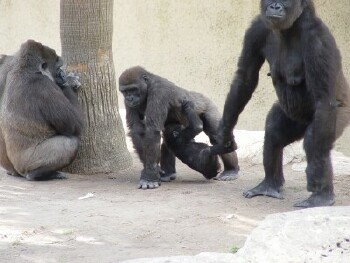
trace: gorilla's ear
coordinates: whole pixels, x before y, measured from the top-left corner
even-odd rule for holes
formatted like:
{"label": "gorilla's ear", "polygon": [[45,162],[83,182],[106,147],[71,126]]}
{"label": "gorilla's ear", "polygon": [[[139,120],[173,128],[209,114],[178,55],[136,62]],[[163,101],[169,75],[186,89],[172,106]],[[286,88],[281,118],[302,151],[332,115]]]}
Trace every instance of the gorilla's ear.
{"label": "gorilla's ear", "polygon": [[40,64],[39,69],[40,73],[43,75],[47,76],[50,80],[54,81],[54,79],[51,73],[48,68],[48,64],[45,62],[44,62]]}
{"label": "gorilla's ear", "polygon": [[48,66],[49,65],[45,62],[41,64],[41,69],[45,71],[47,70]]}

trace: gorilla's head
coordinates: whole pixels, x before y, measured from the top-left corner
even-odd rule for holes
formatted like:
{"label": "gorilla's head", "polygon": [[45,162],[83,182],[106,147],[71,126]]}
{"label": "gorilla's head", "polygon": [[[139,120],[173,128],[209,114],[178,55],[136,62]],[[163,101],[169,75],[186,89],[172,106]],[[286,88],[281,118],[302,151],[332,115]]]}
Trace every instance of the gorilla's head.
{"label": "gorilla's head", "polygon": [[261,0],[260,6],[261,12],[261,17],[268,27],[274,30],[284,30],[290,28],[303,12],[304,8],[308,6],[313,6],[312,0]]}

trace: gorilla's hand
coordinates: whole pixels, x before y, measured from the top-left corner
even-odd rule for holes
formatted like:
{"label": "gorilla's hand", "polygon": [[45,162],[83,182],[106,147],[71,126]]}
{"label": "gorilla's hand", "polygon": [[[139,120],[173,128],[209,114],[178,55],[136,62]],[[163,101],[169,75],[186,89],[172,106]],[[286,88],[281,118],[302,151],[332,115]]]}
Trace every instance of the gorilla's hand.
{"label": "gorilla's hand", "polygon": [[161,170],[158,164],[151,168],[146,168],[141,171],[141,176],[140,181],[138,187],[140,189],[153,189],[158,188],[161,184],[160,175],[161,177]]}
{"label": "gorilla's hand", "polygon": [[181,125],[173,125],[166,127],[165,136],[165,137],[168,143],[172,144],[181,145],[184,143],[182,137],[182,133],[183,129]]}
{"label": "gorilla's hand", "polygon": [[215,144],[217,145],[210,146],[210,154],[213,155],[220,155],[228,153],[234,151],[234,149],[232,149],[232,147],[221,144]]}
{"label": "gorilla's hand", "polygon": [[81,86],[81,84],[79,80],[79,76],[78,76],[73,73],[67,73],[64,69],[60,68],[57,73],[55,77],[55,83],[63,89],[64,88],[71,88],[75,91],[77,91]]}
{"label": "gorilla's hand", "polygon": [[79,76],[76,75],[72,73],[68,73],[68,75],[66,77],[66,84],[65,82],[64,86],[72,88],[74,91],[78,91],[81,86],[81,82],[79,80]]}
{"label": "gorilla's hand", "polygon": [[223,126],[222,122],[221,120],[218,130],[217,137],[217,141],[219,146],[217,146],[217,150],[221,152],[222,153],[223,151],[227,153],[234,151],[237,149],[237,145],[234,139],[234,137],[232,131]]}

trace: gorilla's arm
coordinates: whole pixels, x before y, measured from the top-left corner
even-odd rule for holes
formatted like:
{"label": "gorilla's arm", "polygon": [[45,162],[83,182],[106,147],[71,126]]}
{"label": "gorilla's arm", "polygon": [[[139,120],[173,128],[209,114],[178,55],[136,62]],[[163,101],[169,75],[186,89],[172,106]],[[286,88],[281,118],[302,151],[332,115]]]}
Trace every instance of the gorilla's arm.
{"label": "gorilla's arm", "polygon": [[145,127],[144,123],[141,119],[137,110],[127,107],[126,108],[126,120],[129,131],[129,136],[130,134],[133,144],[133,146],[137,153],[143,164],[144,162],[144,156],[143,143],[145,132]]}
{"label": "gorilla's arm", "polygon": [[233,140],[232,135],[232,131],[237,122],[239,114],[242,112],[245,106],[251,98],[253,93],[257,86],[259,77],[259,71],[265,60],[263,53],[267,32],[261,20],[256,20],[247,31],[245,36],[243,48],[238,64],[238,68],[236,74],[225,102],[224,111],[218,134],[219,143],[225,144]]}
{"label": "gorilla's arm", "polygon": [[184,142],[188,142],[191,140],[201,132],[203,131],[203,123],[202,121],[195,110],[195,106],[193,102],[187,100],[183,100],[182,103],[182,110],[183,112],[186,116],[188,120],[188,125],[182,130],[178,136],[178,138],[181,138]]}
{"label": "gorilla's arm", "polygon": [[67,98],[59,87],[49,79],[44,77],[37,81],[39,82],[36,87],[44,89],[36,94],[40,94],[36,99],[41,114],[45,121],[59,134],[67,136],[76,136],[80,135],[83,126],[82,119],[81,111],[77,105],[73,105]]}
{"label": "gorilla's arm", "polygon": [[141,180],[151,181],[149,182],[159,181],[159,168],[158,163],[160,159],[160,150],[161,132],[164,128],[164,126],[168,113],[168,107],[171,107],[165,102],[169,101],[165,94],[161,94],[158,89],[156,93],[149,92],[148,96],[146,112],[145,113],[146,117],[145,124],[145,135],[143,143],[144,155],[145,159],[144,168],[144,172],[141,177]]}
{"label": "gorilla's arm", "polygon": [[77,92],[80,89],[81,85],[80,80],[79,82],[79,77],[75,75],[72,73],[67,73],[69,74],[65,74],[64,82],[62,85],[58,85],[62,88],[63,93],[70,102],[75,106],[79,105],[78,101]]}
{"label": "gorilla's arm", "polygon": [[306,84],[308,88],[311,92],[315,101],[315,111],[313,120],[308,129],[307,134],[304,139],[309,159],[308,173],[313,173],[315,178],[324,172],[327,164],[323,161],[329,154],[335,140],[336,126],[336,97],[335,92],[338,63],[340,60],[340,54],[336,47],[335,40],[331,37],[322,39],[318,36],[324,36],[324,33],[316,31],[309,31],[307,36],[304,36],[304,61]]}

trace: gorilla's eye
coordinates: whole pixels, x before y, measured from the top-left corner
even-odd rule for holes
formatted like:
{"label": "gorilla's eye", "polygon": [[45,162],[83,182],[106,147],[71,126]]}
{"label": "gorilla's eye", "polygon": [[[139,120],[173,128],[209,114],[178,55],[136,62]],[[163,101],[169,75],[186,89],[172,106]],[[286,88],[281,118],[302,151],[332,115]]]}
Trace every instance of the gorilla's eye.
{"label": "gorilla's eye", "polygon": [[42,69],[46,70],[48,66],[46,62],[42,63]]}

